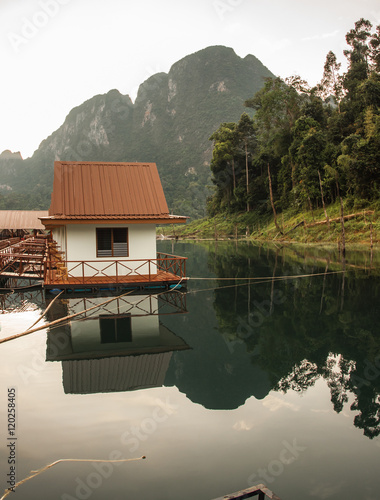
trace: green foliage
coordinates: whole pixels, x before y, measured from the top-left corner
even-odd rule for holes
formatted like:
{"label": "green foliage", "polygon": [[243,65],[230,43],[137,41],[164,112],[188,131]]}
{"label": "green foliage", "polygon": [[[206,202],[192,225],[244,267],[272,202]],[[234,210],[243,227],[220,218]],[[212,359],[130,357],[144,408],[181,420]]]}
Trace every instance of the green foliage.
{"label": "green foliage", "polygon": [[[340,197],[360,200],[352,205],[368,204],[378,199],[380,184],[380,25],[374,31],[370,22],[361,18],[345,37],[349,48],[344,53],[348,60],[347,73],[340,74],[341,65],[332,51],[327,54],[321,83],[312,89],[298,75],[284,80],[277,78],[268,78],[262,88],[244,104],[255,111],[252,127],[255,139],[246,152],[250,159],[247,177],[249,181],[247,190],[240,189],[238,182],[231,190],[231,184],[220,185],[208,204],[209,214],[215,214],[218,210],[241,211],[247,201],[254,210],[260,207],[271,210],[267,171],[271,172],[273,204],[277,213],[291,208],[314,211],[322,205],[322,195],[326,204],[333,203]],[[242,163],[237,148],[230,149],[222,162],[212,164],[212,180],[216,180],[216,164],[224,173],[229,165]],[[214,158],[216,159],[221,147],[219,143],[214,142]],[[233,130],[240,125],[229,123],[229,128]]]}

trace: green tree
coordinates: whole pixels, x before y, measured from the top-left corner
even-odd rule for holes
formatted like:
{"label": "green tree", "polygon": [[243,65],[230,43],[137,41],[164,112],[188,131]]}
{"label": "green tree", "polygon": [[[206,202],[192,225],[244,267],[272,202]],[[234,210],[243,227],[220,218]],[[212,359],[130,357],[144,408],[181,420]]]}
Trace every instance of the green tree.
{"label": "green tree", "polygon": [[253,120],[249,116],[247,113],[243,113],[237,125],[238,142],[242,145],[244,151],[245,163],[246,185],[246,191],[247,203],[246,201],[247,212],[251,211],[250,210],[249,195],[249,158],[252,154],[252,152],[255,148],[257,142],[256,139],[256,133]]}
{"label": "green tree", "polygon": [[218,210],[223,205],[230,205],[236,189],[236,177],[239,172],[236,168],[235,161],[237,154],[238,141],[237,136],[237,127],[236,123],[230,122],[228,123],[222,123],[218,129],[211,135],[210,139],[214,144],[212,158],[210,166],[212,173],[212,180],[216,187],[216,191],[214,198],[215,209]]}
{"label": "green tree", "polygon": [[343,76],[339,73],[341,68],[341,63],[338,64],[335,53],[331,51],[327,54],[324,67],[324,71],[323,76],[321,82],[317,87],[317,91],[323,100],[325,100],[330,97],[333,97],[338,107],[340,113],[340,103],[344,95],[343,80]]}

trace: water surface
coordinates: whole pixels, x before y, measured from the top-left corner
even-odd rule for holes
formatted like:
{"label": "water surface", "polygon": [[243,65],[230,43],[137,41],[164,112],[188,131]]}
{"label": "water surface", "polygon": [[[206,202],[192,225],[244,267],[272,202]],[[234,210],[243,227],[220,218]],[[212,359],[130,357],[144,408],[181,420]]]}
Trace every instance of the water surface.
{"label": "water surface", "polygon": [[[185,294],[130,296],[94,309],[67,324],[44,330],[1,345],[1,469],[0,486],[5,489],[8,457],[6,419],[6,388],[17,387],[17,479],[60,458],[110,459],[148,457],[144,459],[120,464],[61,463],[16,489],[19,499],[194,499],[209,500],[263,482],[283,500],[360,498],[366,500],[378,499],[378,469],[380,449],[380,342],[378,322],[380,285],[377,258],[366,251],[348,253],[344,264],[335,250],[320,250],[295,247],[267,247],[231,242],[178,243],[160,242],[159,251],[188,256],[187,273],[191,278]],[[38,291],[23,297],[4,298],[1,318],[1,337],[24,331],[36,321],[47,303]],[[44,321],[50,321],[103,303],[108,297],[72,297],[57,300]]]}

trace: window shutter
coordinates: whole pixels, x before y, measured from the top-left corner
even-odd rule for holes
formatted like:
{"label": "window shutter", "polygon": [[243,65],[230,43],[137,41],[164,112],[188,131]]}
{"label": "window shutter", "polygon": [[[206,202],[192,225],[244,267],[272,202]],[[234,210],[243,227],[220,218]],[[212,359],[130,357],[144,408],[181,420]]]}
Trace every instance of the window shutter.
{"label": "window shutter", "polygon": [[107,257],[112,256],[112,229],[106,228],[97,228],[97,257]]}
{"label": "window shutter", "polygon": [[97,257],[128,257],[128,228],[97,228]]}
{"label": "window shutter", "polygon": [[128,233],[127,228],[114,228],[113,231],[113,255],[116,256],[128,256]]}

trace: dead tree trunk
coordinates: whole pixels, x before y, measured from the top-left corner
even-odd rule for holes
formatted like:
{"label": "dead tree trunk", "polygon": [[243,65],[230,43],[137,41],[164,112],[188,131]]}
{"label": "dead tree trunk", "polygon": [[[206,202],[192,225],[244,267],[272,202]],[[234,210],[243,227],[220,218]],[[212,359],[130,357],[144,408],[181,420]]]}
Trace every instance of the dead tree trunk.
{"label": "dead tree trunk", "polygon": [[337,173],[336,175],[336,182],[337,190],[340,201],[341,220],[342,238],[342,256],[344,259],[345,255],[345,236],[344,217],[344,211],[342,197],[341,199],[340,193]]}
{"label": "dead tree trunk", "polygon": [[248,159],[248,145],[246,140],[245,143],[245,152],[246,170],[246,184],[247,202],[247,212],[251,211],[250,210],[250,207],[248,198],[249,194],[249,178]]}
{"label": "dead tree trunk", "polygon": [[277,220],[277,216],[274,204],[273,197],[272,184],[271,180],[270,167],[268,162],[268,177],[269,183],[270,199],[274,217],[274,222],[277,229],[280,233],[282,235],[283,233],[278,224]]}
{"label": "dead tree trunk", "polygon": [[234,194],[235,196],[236,184],[235,167],[234,159],[233,157],[232,160],[232,166],[233,182],[233,188]]}
{"label": "dead tree trunk", "polygon": [[322,203],[326,219],[328,226],[329,229],[330,227],[330,223],[329,219],[325,205],[323,191],[321,176],[319,171],[318,169],[318,173],[320,185],[321,195]]}

